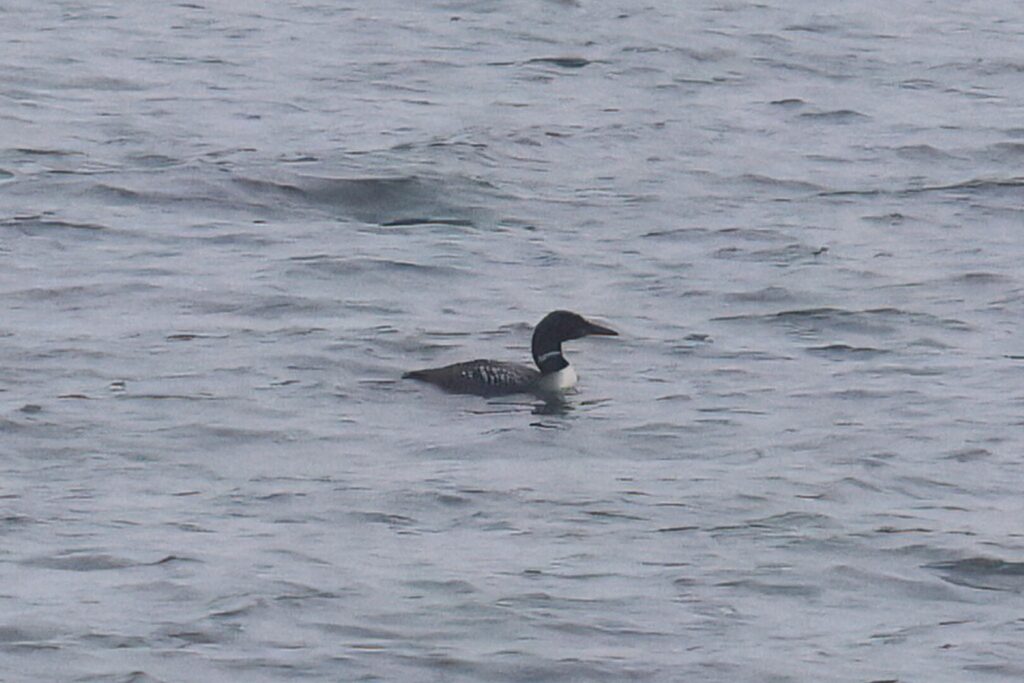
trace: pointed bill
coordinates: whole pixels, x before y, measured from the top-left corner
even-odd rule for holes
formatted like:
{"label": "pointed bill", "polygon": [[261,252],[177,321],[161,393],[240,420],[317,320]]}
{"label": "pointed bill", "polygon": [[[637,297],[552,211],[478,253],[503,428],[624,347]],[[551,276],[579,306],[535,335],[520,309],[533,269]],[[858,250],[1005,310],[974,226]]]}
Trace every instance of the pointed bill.
{"label": "pointed bill", "polygon": [[585,332],[588,335],[619,336],[618,333],[610,328],[601,325],[588,320],[586,322],[587,326]]}

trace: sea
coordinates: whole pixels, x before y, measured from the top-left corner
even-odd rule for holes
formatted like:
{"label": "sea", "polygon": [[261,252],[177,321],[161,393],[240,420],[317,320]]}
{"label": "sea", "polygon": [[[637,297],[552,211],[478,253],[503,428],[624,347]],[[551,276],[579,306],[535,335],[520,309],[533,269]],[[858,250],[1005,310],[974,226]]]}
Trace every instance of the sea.
{"label": "sea", "polygon": [[[2,0],[0,29],[0,682],[350,682],[1020,683],[1024,673],[1024,13],[1019,2],[646,0],[171,0]],[[529,363],[532,326],[553,309],[574,310],[620,333],[565,344],[581,381],[562,401],[453,395],[402,377],[404,371],[482,357]]]}

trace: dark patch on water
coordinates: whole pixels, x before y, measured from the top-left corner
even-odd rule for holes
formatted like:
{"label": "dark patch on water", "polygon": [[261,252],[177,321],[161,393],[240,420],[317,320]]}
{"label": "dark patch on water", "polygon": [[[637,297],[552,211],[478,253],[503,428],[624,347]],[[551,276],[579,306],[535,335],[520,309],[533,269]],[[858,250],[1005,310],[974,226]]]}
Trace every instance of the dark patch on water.
{"label": "dark patch on water", "polygon": [[527,64],[549,64],[563,68],[572,69],[578,69],[593,63],[589,60],[581,57],[540,57],[527,60]]}
{"label": "dark patch on water", "polygon": [[857,111],[848,109],[816,112],[804,112],[799,115],[802,119],[818,122],[822,122],[840,124],[850,124],[859,122],[868,119],[869,117]]}
{"label": "dark patch on water", "polygon": [[856,347],[844,344],[830,344],[825,346],[809,347],[805,350],[809,353],[838,360],[853,359],[870,359],[885,354],[889,353],[889,351],[882,349],[867,347]]}
{"label": "dark patch on water", "polygon": [[939,573],[943,579],[951,583],[977,589],[1018,593],[1024,592],[1024,563],[1000,560],[992,557],[973,557],[965,559],[932,563],[924,566]]}

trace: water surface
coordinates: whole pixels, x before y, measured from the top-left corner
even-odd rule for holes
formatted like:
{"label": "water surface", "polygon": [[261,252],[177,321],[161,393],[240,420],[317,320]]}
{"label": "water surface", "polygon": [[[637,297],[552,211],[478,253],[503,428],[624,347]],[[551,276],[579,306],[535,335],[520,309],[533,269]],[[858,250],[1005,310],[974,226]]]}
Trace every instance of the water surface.
{"label": "water surface", "polygon": [[[11,681],[860,681],[1019,681],[1024,676],[1021,511],[1024,393],[1022,248],[1024,19],[1015,3],[856,5],[553,1],[381,3],[13,3],[1,11],[0,130],[0,528],[0,678]],[[406,369],[479,357],[527,360],[531,326],[552,308],[571,308],[617,328],[622,336],[570,344],[581,387],[559,411],[522,396],[497,400],[445,395],[399,378]]]}

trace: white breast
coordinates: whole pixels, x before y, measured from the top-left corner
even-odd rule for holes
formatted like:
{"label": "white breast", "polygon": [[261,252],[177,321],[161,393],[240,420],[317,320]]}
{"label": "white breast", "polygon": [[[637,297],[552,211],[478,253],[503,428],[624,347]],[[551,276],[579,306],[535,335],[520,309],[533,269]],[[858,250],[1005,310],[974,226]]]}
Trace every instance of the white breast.
{"label": "white breast", "polygon": [[572,366],[569,365],[564,368],[556,372],[543,376],[539,381],[537,386],[540,391],[549,392],[562,392],[575,386],[578,378]]}

